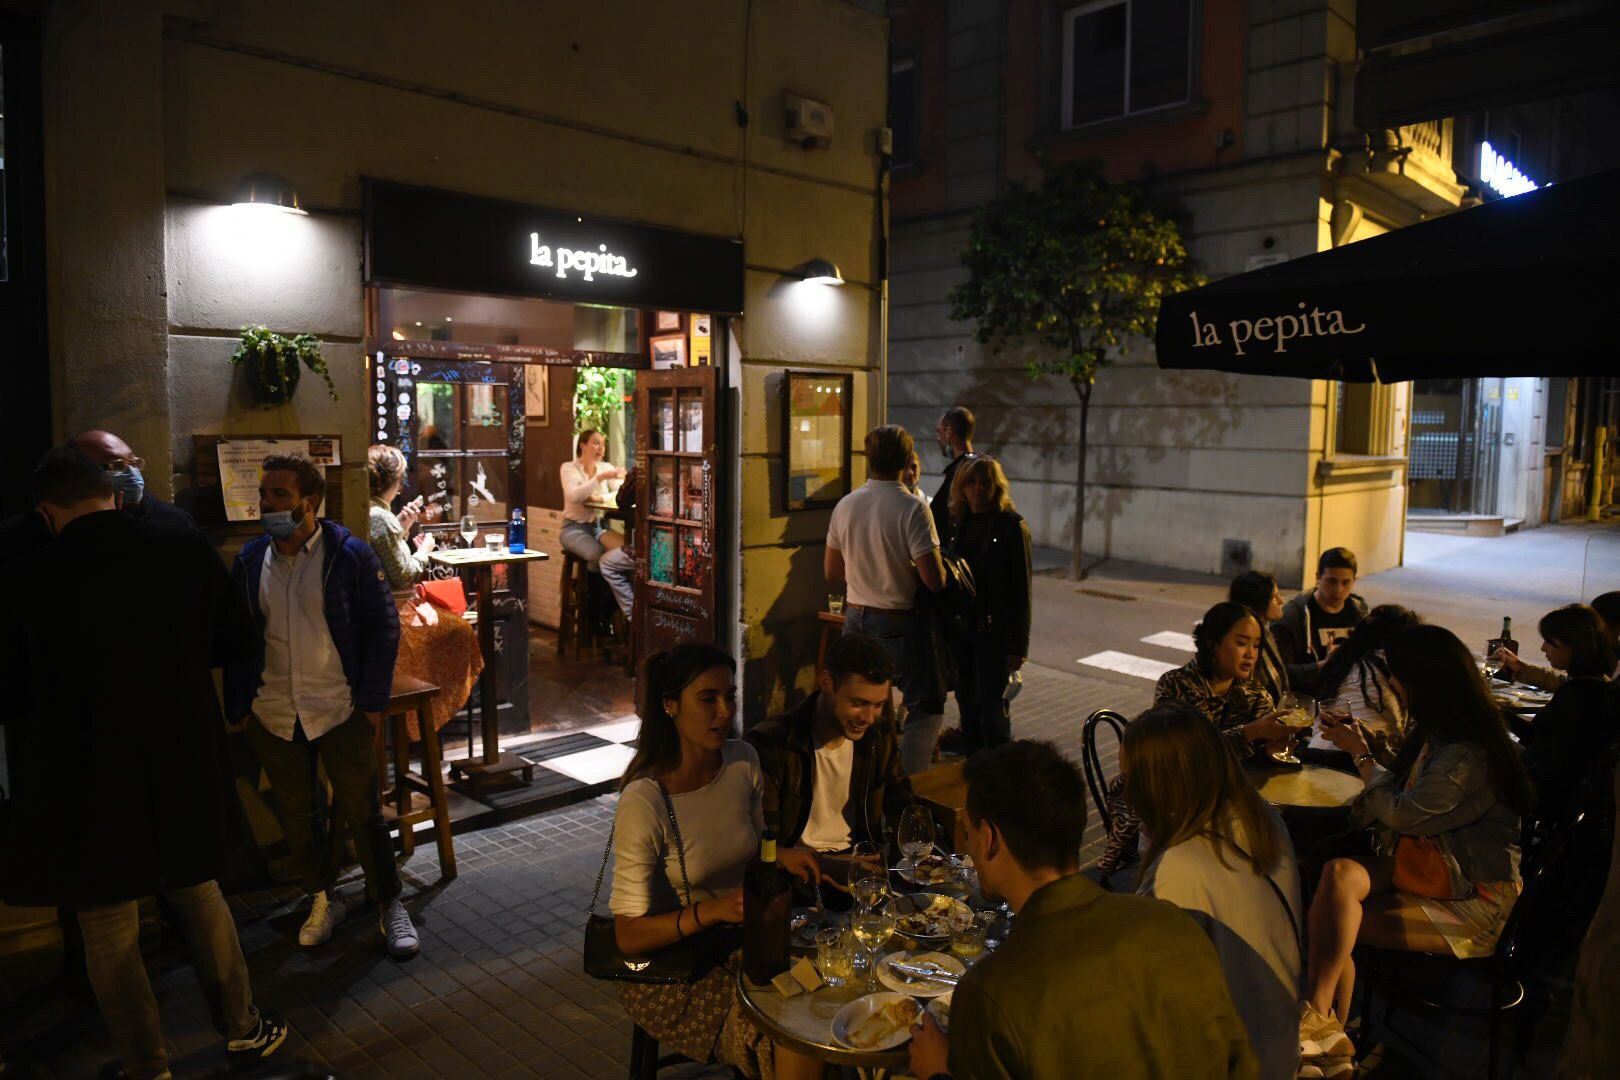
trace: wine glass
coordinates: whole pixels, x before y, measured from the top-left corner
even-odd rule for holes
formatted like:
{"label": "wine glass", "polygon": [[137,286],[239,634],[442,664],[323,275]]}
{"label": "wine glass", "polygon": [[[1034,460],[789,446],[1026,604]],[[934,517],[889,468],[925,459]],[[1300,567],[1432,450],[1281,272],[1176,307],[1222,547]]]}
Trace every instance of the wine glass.
{"label": "wine glass", "polygon": [[898,827],[897,833],[900,851],[910,860],[913,867],[934,850],[936,833],[933,817],[926,808],[917,803],[912,803],[903,811]]}
{"label": "wine glass", "polygon": [[889,895],[889,884],[881,848],[876,843],[862,842],[853,846],[850,868],[851,882],[851,894],[863,909],[870,909],[881,903]]}
{"label": "wine glass", "polygon": [[[1308,696],[1294,692],[1284,693],[1279,704],[1279,718],[1286,726],[1299,732],[1308,732],[1314,723],[1318,703]],[[1297,765],[1302,763],[1294,753],[1294,742],[1299,736],[1295,735],[1290,737],[1283,750],[1271,752],[1271,758],[1280,763]]]}
{"label": "wine glass", "polygon": [[476,540],[478,532],[478,528],[475,518],[469,514],[461,517],[459,525],[459,532],[466,547],[471,548]]}
{"label": "wine glass", "polygon": [[877,988],[875,967],[877,960],[876,951],[892,936],[895,925],[895,916],[891,906],[885,903],[868,909],[853,912],[851,916],[851,928],[856,938],[867,954],[867,974],[866,989],[873,990]]}

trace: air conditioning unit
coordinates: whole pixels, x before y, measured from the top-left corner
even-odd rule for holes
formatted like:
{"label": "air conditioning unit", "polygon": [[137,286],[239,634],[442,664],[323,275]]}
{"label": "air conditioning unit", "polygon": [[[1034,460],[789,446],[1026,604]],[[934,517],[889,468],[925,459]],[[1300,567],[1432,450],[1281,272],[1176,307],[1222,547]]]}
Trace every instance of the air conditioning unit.
{"label": "air conditioning unit", "polygon": [[784,122],[786,138],[807,149],[830,147],[834,126],[834,115],[831,105],[784,90],[785,118]]}

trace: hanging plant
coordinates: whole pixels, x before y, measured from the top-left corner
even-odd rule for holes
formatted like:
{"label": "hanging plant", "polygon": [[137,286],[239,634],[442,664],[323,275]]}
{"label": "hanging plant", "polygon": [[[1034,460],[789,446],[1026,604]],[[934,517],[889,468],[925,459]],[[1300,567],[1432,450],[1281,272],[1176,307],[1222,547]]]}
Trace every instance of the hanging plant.
{"label": "hanging plant", "polygon": [[578,369],[574,400],[575,432],[591,429],[605,432],[610,418],[624,408],[624,389],[621,372],[617,369],[584,367]]}
{"label": "hanging plant", "polygon": [[286,404],[295,393],[301,374],[300,363],[323,377],[332,400],[339,399],[316,337],[308,333],[286,336],[276,333],[261,325],[243,328],[239,348],[229,357],[232,364],[245,364],[248,383],[253,393],[260,401],[273,405]]}

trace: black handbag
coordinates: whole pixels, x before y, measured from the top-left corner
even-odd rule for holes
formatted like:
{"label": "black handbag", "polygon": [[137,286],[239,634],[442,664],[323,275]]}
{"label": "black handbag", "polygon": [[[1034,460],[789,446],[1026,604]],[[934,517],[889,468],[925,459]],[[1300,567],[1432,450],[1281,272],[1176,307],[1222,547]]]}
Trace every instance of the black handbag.
{"label": "black handbag", "polygon": [[[599,979],[649,985],[686,984],[697,982],[729,957],[741,943],[741,929],[731,926],[717,926],[704,929],[644,956],[626,956],[618,946],[612,915],[598,916],[594,911],[612,848],[613,838],[611,831],[588,910],[583,949],[583,968],[586,975]],[[687,907],[692,906],[691,892],[684,856],[684,848],[672,801],[660,780],[658,785],[669,820],[676,848]]]}

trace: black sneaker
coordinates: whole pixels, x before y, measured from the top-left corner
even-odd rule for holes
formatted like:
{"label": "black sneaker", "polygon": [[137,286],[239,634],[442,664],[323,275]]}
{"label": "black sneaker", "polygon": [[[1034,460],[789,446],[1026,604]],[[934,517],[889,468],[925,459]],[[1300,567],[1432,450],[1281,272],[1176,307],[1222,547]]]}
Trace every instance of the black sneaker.
{"label": "black sneaker", "polygon": [[276,1014],[261,1010],[257,1027],[243,1037],[230,1039],[227,1045],[227,1055],[232,1062],[245,1062],[270,1057],[284,1042],[289,1030],[286,1022]]}

